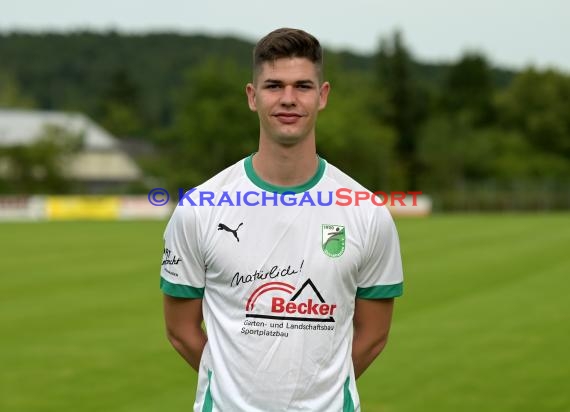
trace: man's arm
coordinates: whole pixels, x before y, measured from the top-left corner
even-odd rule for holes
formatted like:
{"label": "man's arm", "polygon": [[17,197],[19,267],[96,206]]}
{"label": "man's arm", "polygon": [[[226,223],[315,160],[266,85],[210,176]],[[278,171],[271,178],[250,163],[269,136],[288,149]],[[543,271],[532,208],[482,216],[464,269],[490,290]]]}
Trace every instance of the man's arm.
{"label": "man's arm", "polygon": [[198,371],[201,357],[205,345],[207,341],[207,336],[202,327],[202,299],[195,299],[177,298],[164,294],[164,313],[166,326],[167,338],[180,355],[189,363],[192,368]]}
{"label": "man's arm", "polygon": [[357,298],[355,301],[355,310],[353,322],[354,332],[352,350],[352,356],[356,378],[358,378],[381,352],[385,346],[387,342],[391,321],[393,309],[394,299],[361,299]]}

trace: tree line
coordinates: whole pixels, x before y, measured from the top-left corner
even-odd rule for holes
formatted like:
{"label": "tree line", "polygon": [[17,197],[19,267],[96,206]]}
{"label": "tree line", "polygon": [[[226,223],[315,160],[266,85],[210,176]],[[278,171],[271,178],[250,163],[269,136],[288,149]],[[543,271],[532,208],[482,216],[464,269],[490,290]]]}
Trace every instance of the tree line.
{"label": "tree line", "polygon": [[[366,55],[325,49],[325,76],[333,85],[328,107],[321,113],[317,129],[319,154],[348,173],[372,190],[419,190],[432,195],[439,209],[545,208],[562,208],[570,207],[570,75],[555,69],[541,70],[531,67],[518,71],[496,68],[481,52],[467,51],[456,61],[438,64],[419,63],[407,46],[401,32],[380,40],[376,53]],[[26,107],[83,112],[121,139],[138,139],[152,145],[154,153],[137,158],[150,179],[132,190],[142,191],[158,183],[172,189],[192,187],[256,149],[258,137],[257,116],[247,108],[244,87],[251,77],[252,43],[236,38],[166,33],[160,34],[128,35],[115,32],[33,33],[0,33],[0,107]],[[48,189],[59,193],[70,187],[56,180]],[[0,192],[14,190],[12,186],[0,183]],[[14,150],[3,149],[0,156],[14,156]],[[25,187],[42,188],[42,181]]]}

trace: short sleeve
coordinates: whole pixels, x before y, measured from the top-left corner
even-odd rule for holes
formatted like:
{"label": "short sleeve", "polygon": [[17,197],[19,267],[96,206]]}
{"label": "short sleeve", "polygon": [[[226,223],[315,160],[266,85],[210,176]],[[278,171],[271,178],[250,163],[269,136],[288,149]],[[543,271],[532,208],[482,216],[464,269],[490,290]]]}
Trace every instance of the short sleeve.
{"label": "short sleeve", "polygon": [[163,293],[174,297],[185,298],[202,298],[204,294],[205,280],[205,265],[199,245],[199,233],[196,212],[191,206],[178,206],[175,210],[168,223],[164,235],[164,247],[161,265],[160,282],[160,287]]}
{"label": "short sleeve", "polygon": [[364,262],[357,276],[357,298],[368,299],[383,299],[397,297],[403,295],[403,273],[398,234],[393,220],[388,210],[384,207],[378,207],[374,209],[366,239],[366,249]]}

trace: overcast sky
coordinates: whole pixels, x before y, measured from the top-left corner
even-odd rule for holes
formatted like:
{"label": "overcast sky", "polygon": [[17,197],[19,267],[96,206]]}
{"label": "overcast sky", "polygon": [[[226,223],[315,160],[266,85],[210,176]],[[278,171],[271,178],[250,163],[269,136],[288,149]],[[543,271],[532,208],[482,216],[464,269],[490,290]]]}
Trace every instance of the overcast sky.
{"label": "overcast sky", "polygon": [[0,0],[0,31],[4,32],[14,29],[36,30],[53,29],[60,31],[83,28],[102,30],[115,29],[120,31],[141,32],[164,30],[190,33],[233,34],[253,41],[275,28],[285,26],[302,28],[317,36],[326,47],[370,53],[377,47],[380,37],[389,35],[397,28],[402,30],[407,45],[417,59],[430,62],[455,60],[466,50],[482,51],[494,65],[517,68],[533,64],[539,67],[556,67],[570,73],[570,0],[305,0],[292,0],[277,2],[258,0],[159,0]]}

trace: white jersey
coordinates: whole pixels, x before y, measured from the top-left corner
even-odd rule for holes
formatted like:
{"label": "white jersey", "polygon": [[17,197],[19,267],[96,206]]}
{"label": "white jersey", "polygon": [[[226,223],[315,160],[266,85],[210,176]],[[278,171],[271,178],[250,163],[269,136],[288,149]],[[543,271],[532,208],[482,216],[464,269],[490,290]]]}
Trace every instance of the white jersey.
{"label": "white jersey", "polygon": [[165,231],[165,246],[161,275],[161,289],[167,295],[186,298],[203,298],[203,312],[208,338],[201,360],[194,411],[237,411],[258,412],[281,411],[358,411],[360,406],[351,356],[355,298],[375,299],[396,297],[402,294],[403,278],[398,236],[392,219],[387,209],[368,202],[350,206],[325,205],[338,189],[366,190],[340,170],[320,159],[317,174],[302,186],[285,188],[274,186],[263,181],[254,173],[251,156],[228,168],[187,194],[176,209]]}

